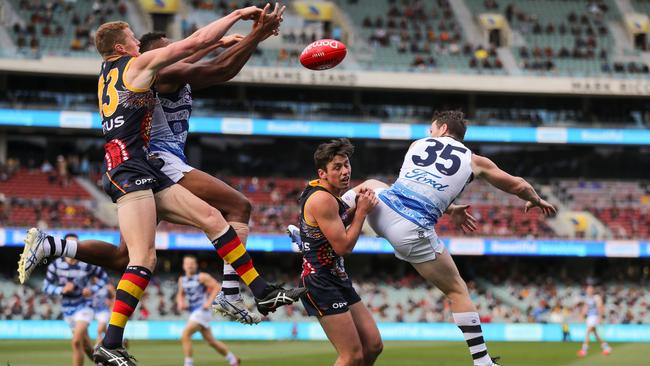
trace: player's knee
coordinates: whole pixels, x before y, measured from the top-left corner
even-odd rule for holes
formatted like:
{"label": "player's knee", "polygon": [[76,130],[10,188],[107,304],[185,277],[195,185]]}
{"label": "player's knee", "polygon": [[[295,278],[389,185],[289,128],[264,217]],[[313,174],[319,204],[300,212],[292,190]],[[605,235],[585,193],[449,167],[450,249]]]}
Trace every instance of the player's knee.
{"label": "player's knee", "polygon": [[376,359],[383,350],[383,343],[380,338],[372,341],[366,346],[364,350],[364,354],[365,358],[369,360],[373,360]]}
{"label": "player's knee", "polygon": [[128,266],[129,260],[129,253],[127,248],[126,245],[122,246],[118,247],[117,255],[114,262],[115,264],[116,269],[123,270]]}
{"label": "player's knee", "polygon": [[354,366],[359,366],[363,365],[364,359],[364,355],[363,353],[360,349],[359,351],[349,354],[348,358],[345,360],[348,362],[344,363],[347,365]]}
{"label": "player's knee", "polygon": [[238,199],[234,204],[230,215],[232,218],[229,217],[229,221],[237,221],[241,222],[248,223],[251,215],[252,209],[252,205],[250,201],[242,194],[237,195]]}
{"label": "player's knee", "polygon": [[219,229],[223,227],[227,224],[220,211],[213,207],[209,207],[206,211],[204,215],[201,216],[200,221],[201,228],[206,232],[215,231],[220,231]]}
{"label": "player's knee", "polygon": [[344,352],[339,356],[343,362],[343,364],[353,366],[362,365],[364,360],[364,351],[360,345],[358,347],[354,347],[348,351]]}
{"label": "player's knee", "polygon": [[72,347],[75,349],[83,349],[84,344],[83,339],[83,337],[79,335],[74,335],[71,341]]}

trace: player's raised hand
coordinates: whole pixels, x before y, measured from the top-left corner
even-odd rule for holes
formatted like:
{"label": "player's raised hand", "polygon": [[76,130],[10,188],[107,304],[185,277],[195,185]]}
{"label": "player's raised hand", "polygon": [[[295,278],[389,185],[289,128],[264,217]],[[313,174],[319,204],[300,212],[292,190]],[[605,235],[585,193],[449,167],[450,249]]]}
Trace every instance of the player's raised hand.
{"label": "player's raised hand", "polygon": [[527,201],[525,205],[524,212],[527,212],[526,213],[535,207],[539,207],[546,216],[553,216],[557,213],[557,209],[551,204],[544,200],[538,197],[536,201]]}
{"label": "player's raised hand", "polygon": [[270,10],[271,5],[267,3],[263,10],[261,15],[255,23],[252,32],[256,35],[261,38],[261,42],[272,35],[278,35],[280,24],[283,20],[283,16],[286,6],[281,6],[276,1],[274,9],[271,13]]}
{"label": "player's raised hand", "polygon": [[378,199],[375,194],[373,190],[367,190],[362,193],[360,192],[358,196],[357,203],[357,213],[361,213],[361,214],[365,215],[373,209],[378,203]]}
{"label": "player's raised hand", "polygon": [[241,17],[242,20],[258,20],[263,10],[255,6],[250,6],[239,10]]}
{"label": "player's raised hand", "polygon": [[449,209],[449,214],[451,219],[455,226],[459,227],[464,233],[469,233],[477,230],[477,226],[478,222],[476,218],[471,215],[468,210],[470,207],[470,205],[455,205]]}

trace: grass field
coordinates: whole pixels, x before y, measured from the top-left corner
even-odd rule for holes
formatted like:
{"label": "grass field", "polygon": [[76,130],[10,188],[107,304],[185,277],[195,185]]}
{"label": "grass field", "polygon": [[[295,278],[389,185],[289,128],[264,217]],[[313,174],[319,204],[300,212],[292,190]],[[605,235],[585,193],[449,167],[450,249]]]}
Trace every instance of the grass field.
{"label": "grass field", "polygon": [[[580,345],[575,343],[505,343],[493,342],[489,344],[491,355],[500,355],[504,366],[596,366],[607,365],[624,366],[649,365],[648,358],[650,354],[650,344],[613,344],[613,354],[607,357],[601,356],[597,347],[591,350],[589,357],[578,359],[575,354]],[[228,347],[241,358],[243,366],[291,366],[295,365],[318,366],[332,365],[336,355],[328,342],[228,342]],[[462,343],[436,342],[386,342],[385,348],[376,365],[381,366],[415,366],[419,365],[454,366],[472,366],[467,349]],[[70,365],[71,353],[69,343],[64,341],[0,341],[0,365],[21,366],[57,366]],[[179,342],[158,342],[132,341],[130,349],[142,366],[181,366],[183,358]],[[195,343],[195,366],[226,365],[225,360],[199,341]],[[87,360],[86,365],[92,364]]]}

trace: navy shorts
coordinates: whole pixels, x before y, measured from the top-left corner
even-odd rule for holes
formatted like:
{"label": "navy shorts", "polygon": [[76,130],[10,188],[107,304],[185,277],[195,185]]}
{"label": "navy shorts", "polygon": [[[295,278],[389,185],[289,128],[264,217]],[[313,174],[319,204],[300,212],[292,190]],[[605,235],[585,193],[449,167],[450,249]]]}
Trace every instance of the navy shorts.
{"label": "navy shorts", "polygon": [[334,275],[327,273],[315,273],[302,278],[302,284],[308,291],[301,299],[304,307],[309,315],[319,317],[343,313],[348,311],[350,306],[362,300],[353,287],[350,278],[344,280]]}
{"label": "navy shorts", "polygon": [[113,202],[117,202],[118,199],[128,193],[133,192],[151,189],[155,193],[171,186],[175,183],[160,170],[165,163],[162,159],[154,157],[147,158],[142,156],[141,158],[132,158],[126,161],[109,171],[105,172],[102,178],[102,185],[105,192],[109,195]]}

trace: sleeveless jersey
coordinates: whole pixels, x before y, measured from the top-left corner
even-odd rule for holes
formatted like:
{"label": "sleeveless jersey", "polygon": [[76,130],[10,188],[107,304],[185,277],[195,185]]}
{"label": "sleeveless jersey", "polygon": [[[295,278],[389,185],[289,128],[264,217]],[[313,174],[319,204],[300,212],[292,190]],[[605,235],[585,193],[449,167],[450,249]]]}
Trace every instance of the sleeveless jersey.
{"label": "sleeveless jersey", "polygon": [[595,296],[590,296],[592,297],[586,297],[585,302],[587,306],[587,316],[597,316],[599,315],[597,302]]}
{"label": "sleeveless jersey", "polygon": [[134,58],[129,56],[124,56],[115,60],[103,62],[98,83],[98,94],[100,115],[102,119],[102,129],[106,142],[105,147],[105,164],[108,171],[118,166],[123,162],[132,158],[148,156],[149,150],[149,140],[154,106],[156,105],[156,98],[152,89],[140,89],[129,86],[123,76]]}
{"label": "sleeveless jersey", "polygon": [[464,188],[473,178],[471,163],[472,152],[460,142],[450,137],[440,137],[417,140],[407,153],[400,171],[399,177],[393,185],[379,194],[381,200],[404,218],[425,229],[432,229],[447,208],[462,192]]}
{"label": "sleeveless jersey", "polygon": [[[332,194],[328,190],[319,185],[318,179],[309,183],[308,187],[304,190],[299,199],[299,204],[301,208],[300,221],[300,233],[303,246],[303,268],[302,277],[323,271],[328,272],[342,279],[348,278],[344,265],[344,259],[336,253],[327,239],[318,226],[314,223],[308,222],[305,218],[304,211],[306,202],[315,192],[322,191]],[[333,195],[336,199],[339,205],[338,214],[346,228],[351,222],[353,217],[347,213],[349,206],[338,197]]]}
{"label": "sleeveless jersey", "polygon": [[[92,297],[87,298],[82,295],[83,288],[90,288],[93,293],[106,286],[108,279],[106,272],[100,267],[83,262],[78,262],[75,264],[70,264],[62,258],[57,258],[47,266],[47,271],[43,285],[43,292],[52,295],[61,295],[61,305],[64,316],[71,316],[78,311],[92,306]],[[71,293],[62,294],[63,287],[69,282],[76,284],[74,289]],[[92,280],[93,276],[97,278],[97,282],[93,284]]]}
{"label": "sleeveless jersey", "polygon": [[192,111],[192,98],[190,85],[187,84],[174,93],[169,93],[165,94],[159,93],[158,97],[164,118],[163,120],[154,119],[154,123],[151,134],[151,149],[153,152],[162,151],[172,153],[186,163],[187,161],[184,152],[189,126],[189,121]]}
{"label": "sleeveless jersey", "polygon": [[181,283],[182,287],[189,306],[189,310],[193,311],[201,308],[206,298],[207,294],[207,290],[205,286],[200,283],[198,273],[190,276],[181,276]]}

